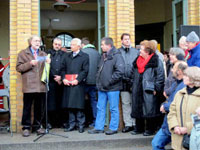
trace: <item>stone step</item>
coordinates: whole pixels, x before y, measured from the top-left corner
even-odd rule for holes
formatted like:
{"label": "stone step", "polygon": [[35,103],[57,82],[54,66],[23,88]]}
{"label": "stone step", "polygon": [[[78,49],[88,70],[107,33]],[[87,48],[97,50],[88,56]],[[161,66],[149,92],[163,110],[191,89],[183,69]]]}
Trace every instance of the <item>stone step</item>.
{"label": "stone step", "polygon": [[0,144],[0,150],[151,150],[151,141],[153,137],[152,136],[148,137],[144,137],[143,135],[134,135],[134,136],[129,133],[120,133],[112,135],[98,134],[92,135],[87,133],[87,131],[81,134],[76,131],[70,132],[63,132],[63,130],[59,129],[55,130],[49,132],[51,133],[56,134],[63,136],[68,136],[68,138],[64,138],[62,137],[49,134],[47,134],[34,143],[33,140],[37,138],[37,134],[32,134],[31,136],[26,138],[21,136],[21,134],[14,134],[12,138],[9,134],[0,134],[1,143]]}

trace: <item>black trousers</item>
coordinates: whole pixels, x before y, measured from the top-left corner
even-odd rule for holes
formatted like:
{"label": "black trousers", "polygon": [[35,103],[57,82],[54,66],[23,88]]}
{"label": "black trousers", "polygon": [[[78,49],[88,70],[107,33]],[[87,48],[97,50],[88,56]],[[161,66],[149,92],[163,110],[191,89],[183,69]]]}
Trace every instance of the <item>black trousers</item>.
{"label": "black trousers", "polygon": [[[23,126],[22,130],[28,129],[30,130],[32,125],[33,130],[35,130],[39,129],[42,123],[43,119],[45,119],[45,97],[46,97],[45,93],[24,93],[23,98],[23,108],[22,125]],[[34,104],[34,117],[33,126],[31,123],[31,112],[32,104]]]}
{"label": "black trousers", "polygon": [[136,130],[143,132],[144,130],[149,131],[155,131],[155,127],[156,121],[155,123],[155,118],[136,118]]}
{"label": "black trousers", "polygon": [[83,110],[79,109],[69,109],[69,126],[74,128],[74,127],[78,126],[79,128],[84,127],[85,121],[85,115]]}

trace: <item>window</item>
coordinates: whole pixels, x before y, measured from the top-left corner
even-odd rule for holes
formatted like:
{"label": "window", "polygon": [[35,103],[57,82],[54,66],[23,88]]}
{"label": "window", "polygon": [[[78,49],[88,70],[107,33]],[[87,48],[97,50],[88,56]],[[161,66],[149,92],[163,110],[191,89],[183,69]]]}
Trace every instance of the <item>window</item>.
{"label": "window", "polygon": [[74,37],[74,36],[68,33],[64,32],[63,33],[59,33],[56,37],[60,38],[62,41],[62,47],[65,47],[70,48],[70,45],[71,41]]}

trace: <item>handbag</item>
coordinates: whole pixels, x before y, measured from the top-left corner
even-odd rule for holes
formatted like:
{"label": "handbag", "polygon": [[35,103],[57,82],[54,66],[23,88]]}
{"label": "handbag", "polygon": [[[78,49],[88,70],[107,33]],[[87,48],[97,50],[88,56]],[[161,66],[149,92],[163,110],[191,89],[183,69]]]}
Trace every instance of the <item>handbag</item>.
{"label": "handbag", "polygon": [[[191,135],[185,134],[183,136],[182,145],[185,149],[189,150],[190,136]],[[182,110],[183,97],[184,97],[183,95],[180,106],[180,108],[181,123],[181,127],[183,127],[183,123]]]}

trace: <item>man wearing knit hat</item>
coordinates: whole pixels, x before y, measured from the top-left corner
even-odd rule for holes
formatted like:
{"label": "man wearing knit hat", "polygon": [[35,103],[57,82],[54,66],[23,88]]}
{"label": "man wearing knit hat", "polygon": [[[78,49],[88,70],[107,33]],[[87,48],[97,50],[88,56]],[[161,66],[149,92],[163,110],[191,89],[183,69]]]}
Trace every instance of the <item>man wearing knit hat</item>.
{"label": "man wearing knit hat", "polygon": [[187,60],[188,65],[191,66],[196,66],[200,67],[200,40],[197,34],[193,31],[191,32],[187,35],[186,40],[189,51],[191,57]]}

